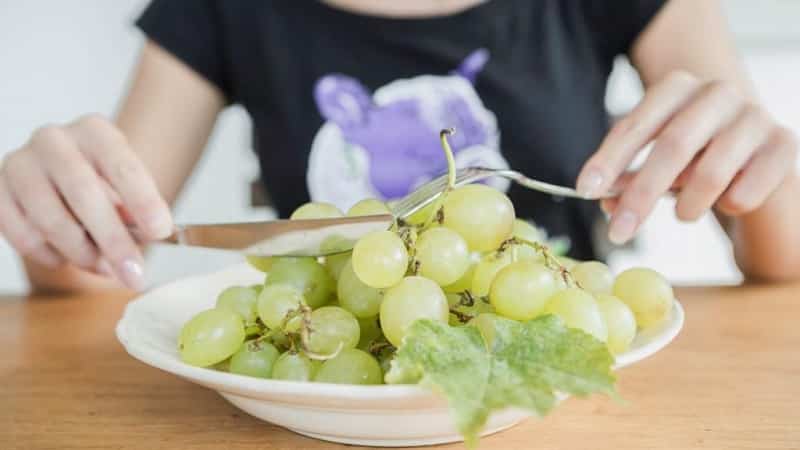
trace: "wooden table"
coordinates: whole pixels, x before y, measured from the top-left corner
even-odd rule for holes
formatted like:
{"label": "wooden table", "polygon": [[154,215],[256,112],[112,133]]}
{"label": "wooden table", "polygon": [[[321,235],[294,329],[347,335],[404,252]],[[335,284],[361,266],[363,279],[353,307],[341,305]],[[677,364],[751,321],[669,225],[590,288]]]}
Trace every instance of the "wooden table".
{"label": "wooden table", "polygon": [[[686,326],[675,342],[661,353],[620,373],[619,388],[628,404],[619,404],[600,396],[586,400],[569,400],[543,421],[530,420],[510,430],[481,440],[481,448],[490,449],[760,449],[800,449],[800,284],[768,287],[700,288],[678,290],[686,310]],[[253,418],[234,408],[213,392],[147,366],[128,356],[116,340],[112,330],[127,300],[124,296],[105,295],[76,298],[0,298],[0,449],[314,449],[353,448],[305,438]],[[436,448],[464,448],[461,444]]]}

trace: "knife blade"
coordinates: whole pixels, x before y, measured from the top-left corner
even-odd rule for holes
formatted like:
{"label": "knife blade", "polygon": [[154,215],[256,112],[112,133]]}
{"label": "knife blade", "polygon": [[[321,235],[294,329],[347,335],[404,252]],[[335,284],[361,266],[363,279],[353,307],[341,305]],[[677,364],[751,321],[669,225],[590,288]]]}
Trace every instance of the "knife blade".
{"label": "knife blade", "polygon": [[366,216],[318,219],[284,220],[232,223],[192,224],[178,225],[172,235],[162,241],[169,244],[239,251],[245,255],[258,256],[323,256],[351,250],[356,241],[370,232],[389,229],[395,218],[390,214]]}

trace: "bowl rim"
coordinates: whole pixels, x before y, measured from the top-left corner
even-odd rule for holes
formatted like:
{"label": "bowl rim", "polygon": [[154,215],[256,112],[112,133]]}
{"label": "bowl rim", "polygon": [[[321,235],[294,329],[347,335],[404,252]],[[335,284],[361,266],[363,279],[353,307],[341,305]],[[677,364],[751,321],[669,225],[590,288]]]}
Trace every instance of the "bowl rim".
{"label": "bowl rim", "polygon": [[[129,354],[143,363],[217,390],[256,397],[275,395],[303,398],[324,398],[340,401],[370,400],[368,401],[427,399],[436,396],[433,392],[419,385],[350,385],[313,382],[264,379],[229,373],[207,368],[192,366],[148,344],[145,339],[137,339],[137,331],[131,328],[137,321],[133,319],[140,309],[150,311],[145,306],[152,302],[153,297],[162,297],[170,290],[185,284],[191,284],[201,279],[210,279],[241,269],[242,264],[214,273],[198,276],[185,277],[155,288],[130,301],[126,306],[115,328],[116,337]],[[668,345],[682,329],[685,318],[684,309],[676,298],[670,318],[660,326],[658,333],[653,333],[649,342],[617,356],[612,370],[617,370],[642,360],[656,353]]]}

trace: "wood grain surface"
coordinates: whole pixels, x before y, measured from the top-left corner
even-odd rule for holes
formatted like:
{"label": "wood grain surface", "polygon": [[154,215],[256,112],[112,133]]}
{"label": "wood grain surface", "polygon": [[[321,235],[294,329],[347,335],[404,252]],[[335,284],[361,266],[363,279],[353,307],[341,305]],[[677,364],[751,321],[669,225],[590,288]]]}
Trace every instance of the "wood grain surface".
{"label": "wood grain surface", "polygon": [[[739,449],[800,449],[800,286],[796,285],[678,289],[686,314],[685,328],[674,343],[656,355],[619,373],[619,389],[626,401],[623,405],[602,397],[568,401],[543,420],[529,420],[516,427],[480,441],[483,449]],[[0,298],[0,449],[357,449],[302,437],[244,414],[211,391],[145,365],[127,355],[112,332],[128,298],[120,295],[100,295],[70,298]],[[435,448],[464,448],[460,443]]]}

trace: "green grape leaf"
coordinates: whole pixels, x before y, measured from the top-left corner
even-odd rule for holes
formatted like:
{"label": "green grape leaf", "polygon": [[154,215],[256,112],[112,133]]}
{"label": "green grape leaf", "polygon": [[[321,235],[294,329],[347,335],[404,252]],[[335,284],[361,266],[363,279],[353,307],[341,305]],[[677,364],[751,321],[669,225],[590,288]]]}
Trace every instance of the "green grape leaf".
{"label": "green grape leaf", "polygon": [[418,383],[444,395],[448,401],[456,426],[463,435],[468,445],[474,445],[478,434],[492,411],[510,407],[524,408],[540,416],[545,415],[556,405],[558,392],[581,396],[597,393],[615,395],[614,380],[611,370],[613,360],[604,343],[579,330],[566,327],[557,316],[544,316],[525,323],[499,318],[494,321],[495,330],[492,348],[488,348],[478,329],[470,326],[456,327],[430,320],[419,320],[412,325],[397,352],[386,378],[387,383]]}

